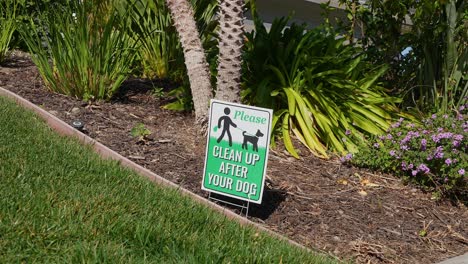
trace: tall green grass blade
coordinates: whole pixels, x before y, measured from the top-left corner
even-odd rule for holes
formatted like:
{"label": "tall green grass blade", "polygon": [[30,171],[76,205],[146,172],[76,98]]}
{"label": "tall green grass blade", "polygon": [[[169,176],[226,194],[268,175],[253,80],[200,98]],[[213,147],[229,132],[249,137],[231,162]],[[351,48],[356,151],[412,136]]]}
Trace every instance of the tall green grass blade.
{"label": "tall green grass blade", "polygon": [[286,149],[292,156],[298,159],[299,159],[299,156],[294,147],[291,140],[289,132],[289,117],[290,117],[288,113],[285,113],[282,119],[282,127],[281,125],[282,131],[283,141]]}
{"label": "tall green grass blade", "polygon": [[0,3],[0,64],[7,58],[11,43],[13,35],[17,28],[17,10],[18,4],[16,0],[5,0]]}
{"label": "tall green grass blade", "polygon": [[328,157],[326,153],[326,147],[321,143],[313,129],[310,129],[306,123],[303,116],[299,109],[296,109],[296,113],[295,120],[297,121],[298,125],[302,132],[303,133],[301,133],[305,140],[309,148],[313,150],[317,156],[321,157],[326,158]]}
{"label": "tall green grass blade", "polygon": [[293,116],[295,115],[296,107],[296,99],[293,93],[293,90],[289,88],[285,88],[284,91],[286,95],[288,103],[288,111],[291,116]]}
{"label": "tall green grass blade", "polygon": [[378,79],[379,78],[388,70],[388,67],[381,67],[381,68],[374,72],[373,73],[370,77],[364,78],[360,83],[360,88],[363,90],[368,90]]}

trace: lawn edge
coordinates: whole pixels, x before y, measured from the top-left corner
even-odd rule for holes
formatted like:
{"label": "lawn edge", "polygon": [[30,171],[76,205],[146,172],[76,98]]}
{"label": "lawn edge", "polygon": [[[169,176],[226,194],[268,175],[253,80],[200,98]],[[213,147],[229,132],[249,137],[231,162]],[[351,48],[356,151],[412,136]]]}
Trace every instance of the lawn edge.
{"label": "lawn edge", "polygon": [[244,226],[250,226],[254,228],[267,233],[290,244],[319,255],[330,257],[341,262],[337,257],[321,251],[307,247],[286,237],[263,226],[239,215],[227,209],[172,182],[143,167],[128,159],[97,141],[79,131],[57,117],[24,98],[0,86],[0,96],[12,99],[16,103],[21,106],[32,111],[45,121],[48,126],[61,135],[76,138],[83,144],[90,145],[96,153],[103,158],[118,161],[119,164],[131,170],[157,184],[174,189],[183,195],[192,198],[197,202],[215,210],[219,212],[228,218],[235,221]]}

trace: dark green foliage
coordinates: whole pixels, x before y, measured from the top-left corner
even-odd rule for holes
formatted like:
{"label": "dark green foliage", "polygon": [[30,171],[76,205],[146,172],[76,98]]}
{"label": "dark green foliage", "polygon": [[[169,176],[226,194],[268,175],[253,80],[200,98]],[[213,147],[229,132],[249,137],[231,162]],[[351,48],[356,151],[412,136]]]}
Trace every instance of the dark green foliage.
{"label": "dark green foliage", "polygon": [[17,0],[4,0],[0,2],[0,64],[7,58],[9,50],[11,49],[11,45],[12,39],[17,27],[18,5]]}
{"label": "dark green foliage", "polygon": [[[376,62],[387,62],[391,67],[385,78],[388,84],[405,99],[404,107],[415,107],[423,112],[432,111],[449,112],[465,104],[468,93],[468,33],[467,29],[468,5],[465,0],[421,1],[405,0],[403,1],[369,1],[365,4],[360,4],[355,1],[340,1],[348,7],[349,17],[357,23],[348,23],[357,27],[349,29],[353,32],[359,25],[364,35],[361,40],[369,57]],[[407,47],[411,47],[411,52],[405,56],[400,53]],[[354,2],[356,8],[352,8]]]}
{"label": "dark green foliage", "polygon": [[274,132],[282,134],[286,147],[293,156],[298,156],[290,140],[291,132],[315,154],[324,157],[328,156],[327,150],[340,152],[356,150],[356,144],[349,134],[378,134],[387,129],[392,113],[398,111],[393,104],[399,100],[389,96],[377,81],[387,69],[382,65],[373,65],[366,61],[366,57],[357,46],[347,44],[329,24],[307,31],[305,26],[293,24],[286,28],[288,18],[282,18],[274,21],[269,33],[254,12],[256,32],[248,34],[244,62],[244,100],[251,104],[271,108],[275,111],[273,122]]}
{"label": "dark green foliage", "polygon": [[140,0],[142,1],[136,1],[132,8],[132,19],[130,23],[129,33],[133,35],[135,39],[141,42],[138,54],[139,56],[138,60],[141,64],[143,77],[150,78],[156,78],[161,79],[170,78],[182,80],[183,76],[177,76],[183,68],[183,56],[176,30],[172,25],[172,21],[168,10],[163,1]]}
{"label": "dark green foliage", "polygon": [[[25,24],[29,25],[31,18],[36,22],[39,22],[39,18],[42,14],[51,12],[52,14],[55,10],[59,10],[64,7],[77,0],[2,0],[5,1],[9,1],[17,3],[18,7],[16,16],[18,25],[20,27]],[[12,42],[14,47],[24,51],[28,51],[28,47],[24,40],[18,31],[13,34],[13,38]]]}
{"label": "dark green foliage", "polygon": [[83,3],[79,2],[61,6],[53,12],[42,13],[35,22],[32,18],[29,24],[23,27],[21,33],[30,50],[33,54],[32,59],[37,66],[46,86],[53,91],[88,100],[98,100],[111,98],[129,73],[135,54],[134,43],[119,23],[127,21],[126,17],[121,15],[113,4],[105,2],[98,4],[87,1]]}
{"label": "dark green foliage", "polygon": [[[175,91],[168,94],[172,96],[176,99],[165,107],[168,109],[179,110],[192,109],[191,97],[191,93],[185,68],[184,57],[177,33],[173,25],[171,17],[164,0],[151,1],[149,0],[136,0],[133,6],[133,12],[132,20],[130,24],[129,33],[137,40],[141,43],[138,54],[136,72],[144,77],[162,79],[169,78],[174,81],[181,83],[181,87]],[[195,17],[204,49],[205,49],[212,74],[212,83],[215,84],[216,72],[217,55],[218,53],[216,32],[217,22],[214,18],[217,7],[217,1],[211,0],[192,0],[191,2],[195,13]]]}

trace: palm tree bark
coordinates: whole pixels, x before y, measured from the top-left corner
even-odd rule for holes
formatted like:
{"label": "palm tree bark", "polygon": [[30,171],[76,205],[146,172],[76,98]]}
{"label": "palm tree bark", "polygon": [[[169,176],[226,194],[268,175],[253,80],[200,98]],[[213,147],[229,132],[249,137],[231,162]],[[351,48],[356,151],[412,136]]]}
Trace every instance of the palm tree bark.
{"label": "palm tree bark", "polygon": [[216,99],[239,103],[241,100],[240,93],[242,58],[243,36],[244,38],[243,12],[244,0],[221,0],[219,8],[219,39],[220,37],[219,47],[217,86]]}
{"label": "palm tree bark", "polygon": [[185,0],[165,0],[170,11],[174,25],[178,33],[183,50],[186,68],[190,83],[195,112],[196,121],[203,127],[207,119],[210,99],[212,98],[212,90],[210,80],[210,73],[204,50],[200,38],[196,24],[193,9],[189,1]]}

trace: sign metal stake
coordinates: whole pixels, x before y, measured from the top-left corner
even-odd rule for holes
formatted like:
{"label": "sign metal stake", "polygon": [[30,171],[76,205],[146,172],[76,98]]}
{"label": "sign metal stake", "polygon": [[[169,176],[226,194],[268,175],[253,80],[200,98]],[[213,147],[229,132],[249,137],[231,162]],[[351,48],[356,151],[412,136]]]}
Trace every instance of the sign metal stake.
{"label": "sign metal stake", "polygon": [[240,216],[244,216],[243,214],[245,208],[245,212],[246,210],[245,217],[247,218],[249,213],[250,201],[244,201],[238,200],[243,204],[238,204],[227,201],[220,198],[215,198],[212,196],[212,192],[209,192],[209,194],[208,199],[213,201],[229,205],[239,208],[240,208],[239,213]]}

